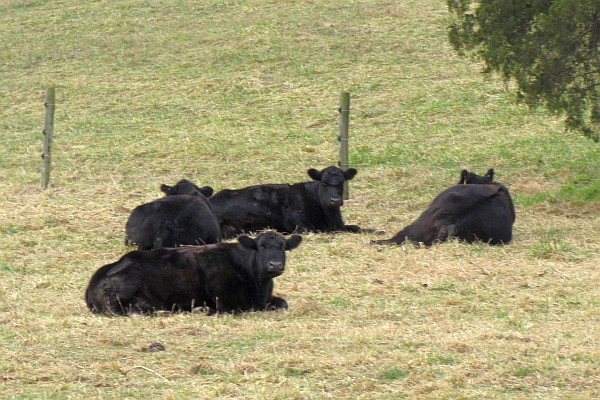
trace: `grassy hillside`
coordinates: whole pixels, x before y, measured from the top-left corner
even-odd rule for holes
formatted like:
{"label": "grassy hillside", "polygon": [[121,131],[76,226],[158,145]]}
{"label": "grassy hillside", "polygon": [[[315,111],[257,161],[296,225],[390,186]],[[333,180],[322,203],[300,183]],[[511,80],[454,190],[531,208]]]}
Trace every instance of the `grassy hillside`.
{"label": "grassy hillside", "polygon": [[[481,77],[481,66],[453,54],[446,39],[447,12],[443,1],[160,1],[3,0],[0,4],[0,265],[0,397],[9,399],[52,398],[279,398],[586,399],[600,397],[599,294],[600,234],[600,145],[565,131],[560,120],[516,104],[503,83]],[[130,250],[123,245],[123,229],[131,208],[160,196],[159,185],[186,178],[218,190],[262,183],[307,181],[306,170],[336,164],[339,92],[351,91],[350,162],[358,171],[343,211],[346,222],[384,229],[390,236],[417,217],[437,193],[456,182],[463,167],[482,173],[494,166],[498,180],[509,186],[518,210],[513,244],[500,248],[451,242],[430,248],[369,246],[370,234],[307,235],[301,247],[289,254],[289,270],[276,281],[276,292],[290,303],[290,311],[213,317],[183,314],[151,318],[113,318],[94,316],[84,307],[83,292],[93,271]],[[45,87],[58,88],[51,186],[45,191],[39,187]],[[162,342],[167,351],[155,353],[143,351],[151,342]]]}

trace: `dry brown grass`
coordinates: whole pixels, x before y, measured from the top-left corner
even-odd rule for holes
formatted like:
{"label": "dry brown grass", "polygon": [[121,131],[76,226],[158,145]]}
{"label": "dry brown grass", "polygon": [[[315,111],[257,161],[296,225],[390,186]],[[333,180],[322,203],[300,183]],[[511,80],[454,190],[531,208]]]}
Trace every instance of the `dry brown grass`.
{"label": "dry brown grass", "polygon": [[[370,235],[306,235],[304,243],[290,254],[288,273],[277,279],[276,291],[290,302],[290,311],[213,317],[185,314],[148,318],[115,318],[94,316],[86,310],[82,296],[87,281],[96,268],[119,257],[126,250],[121,243],[123,222],[127,215],[116,202],[97,203],[98,209],[68,201],[72,194],[29,188],[26,195],[3,200],[2,208],[19,231],[6,247],[2,285],[2,337],[5,355],[1,375],[3,390],[15,397],[65,397],[260,398],[483,398],[591,398],[598,395],[598,241],[577,234],[583,231],[598,233],[598,214],[579,217],[557,210],[519,209],[514,243],[501,248],[452,242],[430,248],[369,246]],[[362,201],[350,200],[346,207],[354,217],[349,220],[393,230],[400,222],[386,223],[382,206],[373,206],[370,211],[360,211]],[[150,353],[142,350],[155,341],[166,346],[165,352]],[[540,213],[546,221],[539,226]]]}

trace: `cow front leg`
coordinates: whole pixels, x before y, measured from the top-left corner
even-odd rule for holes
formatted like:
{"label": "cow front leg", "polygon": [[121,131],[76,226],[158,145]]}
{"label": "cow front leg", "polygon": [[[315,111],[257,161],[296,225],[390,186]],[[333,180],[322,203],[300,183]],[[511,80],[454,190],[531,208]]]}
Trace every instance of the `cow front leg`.
{"label": "cow front leg", "polygon": [[367,232],[361,228],[357,225],[342,225],[341,227],[341,231],[354,233]]}
{"label": "cow front leg", "polygon": [[267,304],[265,308],[265,310],[272,310],[283,309],[287,310],[288,308],[288,304],[286,300],[280,297],[274,296],[272,296],[270,300]]}
{"label": "cow front leg", "polygon": [[434,241],[437,242],[443,242],[453,237],[457,236],[458,232],[458,229],[455,224],[451,224],[449,225],[445,225],[441,227],[440,228],[438,233]]}

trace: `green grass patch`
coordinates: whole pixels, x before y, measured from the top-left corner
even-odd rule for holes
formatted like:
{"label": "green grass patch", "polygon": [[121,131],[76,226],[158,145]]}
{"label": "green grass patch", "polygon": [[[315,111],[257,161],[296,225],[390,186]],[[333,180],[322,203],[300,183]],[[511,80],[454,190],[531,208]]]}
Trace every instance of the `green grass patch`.
{"label": "green grass patch", "polygon": [[456,283],[451,281],[440,281],[442,282],[437,282],[433,285],[429,287],[429,290],[447,292],[457,292],[459,291],[458,287]]}
{"label": "green grass patch", "polygon": [[588,174],[576,176],[572,181],[562,187],[558,195],[559,198],[574,203],[580,203],[597,202],[600,198],[600,167],[595,171],[595,175]]}
{"label": "green grass patch", "polygon": [[510,375],[511,375],[518,378],[522,378],[531,376],[536,374],[540,372],[537,368],[527,367],[519,367],[510,371]]}
{"label": "green grass patch", "polygon": [[4,224],[0,225],[0,233],[8,235],[13,235],[18,233],[19,232],[19,228],[16,225],[8,223],[9,224]]}
{"label": "green grass patch", "polygon": [[440,365],[451,366],[459,364],[462,361],[456,357],[448,355],[438,354],[434,354],[436,355],[432,355],[428,356],[426,360],[429,365]]}
{"label": "green grass patch", "polygon": [[406,370],[398,368],[389,368],[391,369],[387,369],[380,373],[379,378],[383,380],[390,381],[404,380],[405,379],[409,376],[410,372]]}
{"label": "green grass patch", "polygon": [[330,300],[329,299],[329,303],[339,308],[344,309],[350,308],[352,304],[350,300],[342,297],[336,297]]}
{"label": "green grass patch", "polygon": [[14,265],[14,264],[9,263],[5,262],[0,262],[0,271],[2,271],[12,273],[19,273],[23,272],[23,269]]}

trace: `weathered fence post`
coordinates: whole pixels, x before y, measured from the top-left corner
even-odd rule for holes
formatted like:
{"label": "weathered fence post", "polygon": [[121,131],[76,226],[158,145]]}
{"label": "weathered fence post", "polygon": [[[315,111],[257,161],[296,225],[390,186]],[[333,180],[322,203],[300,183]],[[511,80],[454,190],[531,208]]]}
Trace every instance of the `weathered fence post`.
{"label": "weathered fence post", "polygon": [[41,185],[43,189],[47,188],[49,183],[50,177],[51,161],[52,139],[54,127],[55,94],[55,88],[51,87],[46,90],[45,105],[46,110],[45,113],[45,121],[43,135],[44,133],[41,172]]}
{"label": "weathered fence post", "polygon": [[[346,92],[342,92],[340,96],[340,103],[339,114],[340,112],[339,129],[340,133],[339,138],[339,165],[341,169],[345,171],[349,168],[348,146],[349,134],[350,99],[350,93]],[[344,181],[343,197],[345,201],[349,198],[349,192],[348,181]]]}

